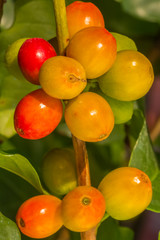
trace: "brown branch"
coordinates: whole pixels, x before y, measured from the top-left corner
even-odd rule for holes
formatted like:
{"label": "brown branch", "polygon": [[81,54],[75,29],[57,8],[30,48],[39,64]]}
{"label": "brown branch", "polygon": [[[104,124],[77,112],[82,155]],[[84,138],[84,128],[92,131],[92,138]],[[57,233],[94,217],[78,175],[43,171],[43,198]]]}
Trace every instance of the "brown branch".
{"label": "brown branch", "polygon": [[86,148],[85,142],[78,139],[74,136],[72,136],[72,139],[75,153],[76,161],[77,171],[78,181],[78,185],[85,185],[89,186],[91,185],[90,176],[89,167],[88,156]]}

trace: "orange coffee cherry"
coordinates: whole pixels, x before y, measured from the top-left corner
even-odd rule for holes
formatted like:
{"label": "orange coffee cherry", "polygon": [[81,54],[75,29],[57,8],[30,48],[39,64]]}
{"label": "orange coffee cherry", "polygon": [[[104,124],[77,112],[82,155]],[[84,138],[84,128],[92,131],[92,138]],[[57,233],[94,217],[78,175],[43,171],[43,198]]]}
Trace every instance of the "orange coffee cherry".
{"label": "orange coffee cherry", "polygon": [[74,34],[82,29],[93,26],[104,27],[105,25],[103,16],[99,9],[93,3],[89,2],[75,1],[66,7],[66,10],[68,27],[70,38],[72,38]]}
{"label": "orange coffee cherry", "polygon": [[65,110],[65,120],[68,127],[73,135],[80,139],[84,141],[90,142],[94,142],[101,141],[107,138],[111,132],[114,126],[114,116],[109,104],[107,102],[104,98],[97,94],[92,92],[86,92],[81,94],[77,97],[73,99],[66,105]]}
{"label": "orange coffee cherry", "polygon": [[64,224],[64,226],[71,230],[71,231],[80,232],[86,231],[92,228],[98,224],[101,220],[105,212],[105,201],[103,196],[99,191],[99,190],[93,187],[89,186],[79,186],[70,192],[63,198],[62,203],[62,216]]}
{"label": "orange coffee cherry", "polygon": [[115,61],[117,52],[116,41],[112,34],[108,32],[105,28],[101,27],[90,27],[81,30],[74,35],[69,44],[66,50],[66,54],[67,56],[75,59],[81,63],[84,68],[86,72],[87,78],[91,79],[96,78],[102,75],[110,69],[114,62]]}
{"label": "orange coffee cherry", "polygon": [[53,234],[58,231],[61,227],[63,223],[61,215],[61,200],[51,195],[40,195],[31,198],[27,200],[22,204],[18,210],[16,217],[16,221],[18,226],[22,233],[32,238],[44,238],[49,236]]}

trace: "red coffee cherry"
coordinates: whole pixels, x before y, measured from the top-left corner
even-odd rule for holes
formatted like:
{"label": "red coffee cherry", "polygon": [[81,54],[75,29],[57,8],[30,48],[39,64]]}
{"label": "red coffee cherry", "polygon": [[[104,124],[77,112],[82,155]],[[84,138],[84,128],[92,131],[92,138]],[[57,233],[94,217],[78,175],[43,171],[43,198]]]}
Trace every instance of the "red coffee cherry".
{"label": "red coffee cherry", "polygon": [[15,111],[14,117],[14,121],[15,129],[20,136],[24,138],[31,139],[39,139],[44,137],[50,134],[57,126],[61,120],[63,112],[63,108],[61,100],[48,96],[41,88],[30,93],[23,98],[21,100],[18,104]]}
{"label": "red coffee cherry", "polygon": [[92,78],[96,78],[102,75],[110,69],[114,62],[115,61],[117,52],[116,41],[112,34],[108,32],[105,28],[101,27],[91,27],[83,29],[75,34],[71,40],[66,50],[66,54],[67,56],[75,59],[81,63],[84,68],[86,72],[87,78],[92,79]]}
{"label": "red coffee cherry", "polygon": [[33,38],[26,40],[22,45],[19,51],[18,56],[18,62],[21,70],[26,79],[31,83],[39,85],[39,71],[42,65],[48,58],[53,57],[57,55],[54,48],[53,48],[51,44],[45,40],[41,38]]}
{"label": "red coffee cherry", "polygon": [[63,224],[62,218],[61,215],[61,200],[54,196],[50,195],[40,195],[31,198],[27,200],[22,204],[18,210],[16,217],[16,221],[18,226],[22,233],[32,238],[45,238],[53,234],[59,230]]}
{"label": "red coffee cherry", "polygon": [[63,198],[62,203],[62,216],[64,224],[64,226],[71,230],[72,231],[79,232],[83,232],[88,230],[92,228],[98,224],[101,220],[105,212],[105,201],[103,196],[99,191],[99,190],[93,187],[89,186],[79,186],[70,192]]}
{"label": "red coffee cherry", "polygon": [[70,38],[72,38],[75,33],[82,29],[93,26],[102,27],[106,26],[105,25],[103,16],[99,9],[93,3],[89,2],[75,1],[66,7],[66,10],[68,27]]}

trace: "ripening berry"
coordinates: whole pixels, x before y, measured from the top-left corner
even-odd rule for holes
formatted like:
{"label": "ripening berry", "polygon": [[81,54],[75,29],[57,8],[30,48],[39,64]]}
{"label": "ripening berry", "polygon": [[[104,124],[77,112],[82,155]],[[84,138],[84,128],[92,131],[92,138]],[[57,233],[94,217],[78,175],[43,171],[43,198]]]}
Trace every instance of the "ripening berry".
{"label": "ripening berry", "polygon": [[69,101],[65,108],[65,120],[68,127],[73,135],[81,140],[89,142],[94,142],[101,141],[107,138],[110,134],[114,126],[114,116],[111,108],[107,101],[104,98],[97,94],[92,92],[84,92],[75,98]]}
{"label": "ripening berry", "polygon": [[85,70],[84,69],[82,65],[77,61],[71,58],[63,56],[57,56],[49,59],[43,64],[40,70],[39,76],[39,80],[42,87],[45,92],[49,95],[56,98],[61,99],[71,99],[75,97],[81,93],[84,89],[85,88],[87,83]]}
{"label": "ripening berry", "polygon": [[19,50],[22,45],[27,39],[28,38],[21,38],[15,41],[10,45],[9,46],[6,51],[5,56],[5,60],[6,66],[10,73],[14,76],[20,80],[25,80],[25,79],[22,73],[18,63],[18,54]]}
{"label": "ripening berry", "polygon": [[106,26],[105,25],[103,16],[99,9],[93,3],[89,2],[76,1],[70,4],[66,7],[67,21],[69,33],[70,38],[72,38],[74,34],[82,29],[93,26],[102,27]]}
{"label": "ripening berry", "polygon": [[59,230],[63,224],[63,223],[61,215],[61,200],[56,197],[52,195],[38,195],[27,200],[22,204],[18,210],[16,217],[16,221],[18,226],[22,233],[32,238],[45,238],[53,234]]}
{"label": "ripening berry", "polygon": [[66,50],[66,54],[67,56],[75,59],[81,63],[84,68],[86,72],[87,78],[90,79],[96,78],[102,75],[110,69],[114,62],[115,61],[117,52],[116,41],[112,34],[102,27],[90,27],[81,30],[75,34],[69,43],[69,44]]}
{"label": "ripening berry", "polygon": [[64,195],[66,194],[77,186],[77,185],[76,163],[73,149],[65,148],[55,148],[51,150],[44,156],[42,164],[42,176],[45,183],[48,188],[51,192],[52,193],[58,195]]}
{"label": "ripening berry", "polygon": [[123,101],[131,101],[136,100],[142,97],[148,92],[151,87],[153,83],[154,78],[154,74],[152,65],[148,59],[141,53],[137,51],[133,50],[125,50],[117,53],[117,57],[115,62],[109,71],[102,76],[98,78],[99,85],[102,91],[107,95],[113,98]]}
{"label": "ripening berry", "polygon": [[32,39],[27,39],[22,45],[19,51],[18,56],[18,62],[21,70],[25,78],[30,82],[34,84],[39,85],[39,71],[42,65],[48,58],[53,57],[57,55],[55,51],[55,50],[50,43],[45,40],[41,38],[30,38]]}
{"label": "ripening berry", "polygon": [[118,220],[127,220],[136,216],[145,210],[150,203],[152,199],[152,187],[151,182],[148,176],[142,171],[136,168],[130,167],[122,167],[112,171],[103,178],[98,188],[101,192],[105,198],[106,204],[106,210],[109,215],[114,218]]}
{"label": "ripening berry", "polygon": [[15,129],[19,135],[20,136],[27,139],[39,139],[44,137],[50,134],[57,126],[60,122],[63,114],[63,108],[61,100],[48,96],[41,88],[30,93],[21,99],[21,100],[18,104],[15,110],[14,119],[14,123]]}
{"label": "ripening berry", "polygon": [[62,217],[64,224],[65,227],[72,231],[79,232],[83,232],[88,230],[92,228],[98,224],[101,220],[105,212],[105,201],[103,196],[98,189],[95,188],[90,186],[78,186],[70,192],[63,198],[62,203]]}

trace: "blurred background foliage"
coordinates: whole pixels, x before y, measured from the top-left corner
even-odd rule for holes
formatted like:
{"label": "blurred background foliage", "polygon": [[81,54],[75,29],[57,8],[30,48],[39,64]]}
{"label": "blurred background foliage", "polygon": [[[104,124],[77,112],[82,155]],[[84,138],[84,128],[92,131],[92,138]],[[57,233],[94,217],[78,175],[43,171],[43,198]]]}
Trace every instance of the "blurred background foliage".
{"label": "blurred background foliage", "polygon": [[[20,38],[29,37],[40,37],[49,40],[56,36],[56,32],[52,0],[7,0],[3,7],[3,15],[1,20],[0,33],[0,143],[1,141],[0,149],[2,152],[0,156],[0,210],[2,214],[0,218],[0,237],[1,240],[24,240],[31,239],[22,235],[21,238],[15,224],[14,226],[16,212],[22,202],[29,198],[42,192],[44,184],[41,175],[41,162],[44,154],[54,147],[72,147],[71,135],[65,124],[63,119],[61,123],[53,133],[44,139],[33,141],[22,139],[15,133],[13,122],[13,116],[16,105],[21,98],[37,87],[27,82],[18,79],[11,75],[6,68],[4,58],[5,52],[8,46],[14,41]],[[160,154],[160,106],[159,108],[160,97],[160,0],[93,0],[92,2],[100,9],[104,17],[106,28],[110,31],[126,35],[134,40],[137,46],[138,50],[148,57],[153,64],[155,75],[155,82],[147,97],[139,100],[135,103],[135,110],[132,119],[126,124],[115,125],[114,131],[108,139],[99,143],[87,143],[87,148],[89,157],[92,185],[97,187],[102,178],[111,170],[118,167],[128,165],[138,167],[147,173],[152,180],[154,192],[153,200],[149,208],[156,212],[160,212],[160,176],[159,172]],[[147,211],[135,219],[120,223],[110,218],[101,224],[98,233],[98,240],[134,240],[147,240],[158,239],[158,234],[160,223],[158,219],[159,214]],[[79,234],[73,233],[69,234],[64,228],[60,232],[46,239],[68,240],[66,239],[79,240]],[[24,157],[28,162],[24,167],[24,172],[17,168],[18,161],[23,165]],[[66,5],[70,4],[73,0],[66,0]],[[6,232],[12,233],[6,239]],[[7,222],[6,217],[13,221]],[[150,136],[148,134],[147,126],[149,130]],[[8,226],[7,230],[4,226]],[[145,119],[147,119],[147,125]]]}

